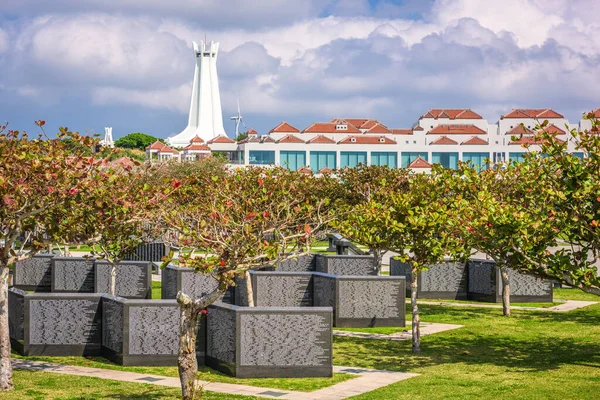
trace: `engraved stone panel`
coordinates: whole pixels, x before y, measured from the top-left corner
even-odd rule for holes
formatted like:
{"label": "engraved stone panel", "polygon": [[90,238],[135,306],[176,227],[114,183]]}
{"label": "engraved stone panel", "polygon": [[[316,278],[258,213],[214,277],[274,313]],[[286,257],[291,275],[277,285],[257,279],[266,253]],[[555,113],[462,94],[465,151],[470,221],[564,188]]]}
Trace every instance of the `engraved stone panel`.
{"label": "engraved stone panel", "polygon": [[[339,275],[363,276],[366,275],[376,275],[376,263],[373,256],[343,255],[317,255],[317,272],[321,272]],[[322,262],[318,262],[320,258]]]}
{"label": "engraved stone panel", "polygon": [[313,305],[313,296],[312,273],[301,273],[288,272],[284,273],[270,272],[251,272],[255,301],[255,306],[286,307],[309,307]]}
{"label": "engraved stone panel", "polygon": [[247,282],[245,278],[239,278],[237,277],[233,279],[235,283],[234,292],[235,305],[240,306],[248,306],[247,295]]}
{"label": "engraved stone panel", "polygon": [[338,278],[338,296],[339,300],[336,314],[336,318],[400,318],[404,315],[403,311],[404,303],[403,304],[404,293],[399,292],[404,289],[403,281],[387,279],[359,280],[355,280]]}
{"label": "engraved stone panel", "polygon": [[332,275],[316,273],[313,276],[313,305],[316,307],[330,307],[335,308],[336,298],[336,277]]}
{"label": "engraved stone panel", "polygon": [[52,292],[94,292],[94,260],[74,257],[56,257],[52,259]]}
{"label": "engraved stone panel", "polygon": [[[511,291],[511,296],[550,296],[552,293],[552,286],[551,281],[520,273],[509,268],[508,272]],[[501,287],[500,285],[499,293],[501,293]]]}
{"label": "engraved stone panel", "polygon": [[196,273],[190,269],[182,269],[180,273],[181,275],[181,290],[185,293],[195,298],[198,298],[211,292],[218,288],[218,281],[210,275],[200,273]]}
{"label": "engraved stone panel", "polygon": [[124,257],[124,260],[137,261],[159,262],[163,260],[161,259],[166,256],[168,252],[167,247],[164,243],[160,242],[156,242],[154,243],[143,243],[137,246],[135,250]]}
{"label": "engraved stone panel", "polygon": [[16,286],[25,288],[27,290],[46,291],[50,291],[51,287],[51,259],[56,256],[53,254],[38,254],[29,259],[17,261],[14,267],[13,285]]}
{"label": "engraved stone panel", "polygon": [[[139,262],[126,261],[119,263],[116,267],[116,288],[115,295],[127,298],[139,298],[137,299],[149,298],[151,294],[151,268],[149,262]],[[105,261],[96,261],[95,266],[95,292],[102,293],[110,293],[111,269],[111,265]]]}
{"label": "engraved stone panel", "polygon": [[428,269],[422,272],[420,278],[420,290],[423,292],[462,292],[466,293],[467,277],[465,263],[446,262],[444,263],[434,264],[430,265]]}
{"label": "engraved stone panel", "polygon": [[316,266],[314,253],[307,255],[303,255],[299,256],[294,259],[287,260],[282,262],[277,265],[276,271],[302,272],[307,272],[314,271]]}
{"label": "engraved stone panel", "polygon": [[240,366],[329,366],[331,362],[330,344],[331,336],[330,318],[325,314],[278,313],[265,313],[254,312],[240,314]]}
{"label": "engraved stone panel", "polygon": [[85,345],[101,343],[101,303],[99,295],[97,298],[43,299],[29,299],[29,343],[45,345]]}
{"label": "engraved stone panel", "polygon": [[24,339],[24,317],[25,319],[24,300],[25,292],[19,289],[11,288],[8,292],[8,302],[9,310],[8,314],[9,318],[9,332],[10,338],[19,341]]}
{"label": "engraved stone panel", "polygon": [[176,355],[178,351],[179,341],[178,329],[179,323],[179,317],[176,304],[170,307],[144,306],[129,306],[129,354],[134,355],[149,355],[153,354]]}
{"label": "engraved stone panel", "polygon": [[390,258],[390,276],[406,276],[406,284],[408,288],[412,280],[412,274],[410,266],[408,264],[401,261]]}
{"label": "engraved stone panel", "polygon": [[102,301],[102,345],[118,353],[122,353],[123,349],[124,313],[124,305],[121,298],[105,296]]}
{"label": "engraved stone panel", "polygon": [[496,272],[494,263],[480,260],[470,260],[468,266],[468,291],[472,293],[490,295],[495,295],[495,290],[494,285]]}
{"label": "engraved stone panel", "polygon": [[235,363],[236,357],[236,318],[235,311],[219,307],[215,305],[211,305],[208,310],[207,327],[207,342],[206,355],[225,362],[231,363]]}
{"label": "engraved stone panel", "polygon": [[162,280],[161,295],[162,299],[175,299],[177,295],[178,290],[177,286],[178,274],[177,270],[168,266],[161,272],[161,282]]}

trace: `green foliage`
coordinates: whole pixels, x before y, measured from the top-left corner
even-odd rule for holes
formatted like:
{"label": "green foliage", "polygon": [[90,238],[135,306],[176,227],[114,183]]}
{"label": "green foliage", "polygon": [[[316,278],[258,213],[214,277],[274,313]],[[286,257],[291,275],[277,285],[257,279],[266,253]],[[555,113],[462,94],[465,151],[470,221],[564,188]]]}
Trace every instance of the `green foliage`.
{"label": "green foliage", "polygon": [[115,147],[145,150],[145,148],[158,140],[163,143],[165,143],[164,139],[159,138],[143,133],[138,132],[134,132],[116,140],[114,144]]}
{"label": "green foliage", "polygon": [[134,148],[122,148],[116,147],[114,148],[103,148],[99,156],[109,161],[113,161],[123,157],[126,157],[143,163],[146,159],[146,154],[144,151]]}
{"label": "green foliage", "polygon": [[246,131],[247,132],[242,132],[238,133],[237,137],[235,139],[236,142],[238,142],[242,140],[247,138],[248,136],[248,132]]}

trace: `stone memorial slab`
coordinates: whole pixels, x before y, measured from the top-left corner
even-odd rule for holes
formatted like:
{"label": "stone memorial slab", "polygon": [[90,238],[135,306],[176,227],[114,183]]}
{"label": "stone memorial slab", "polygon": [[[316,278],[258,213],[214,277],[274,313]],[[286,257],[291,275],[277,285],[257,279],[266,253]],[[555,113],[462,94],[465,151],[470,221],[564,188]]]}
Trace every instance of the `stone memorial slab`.
{"label": "stone memorial slab", "polygon": [[[116,266],[116,295],[122,297],[129,298],[150,299],[152,295],[152,285],[151,266],[150,262],[130,261],[123,261]],[[95,292],[100,293],[110,293],[111,271],[111,265],[106,261],[98,259],[95,263]]]}
{"label": "stone memorial slab", "polygon": [[41,293],[39,294],[27,294],[24,299],[25,320],[24,329],[24,355],[51,356],[68,356],[101,355],[102,329],[102,321],[101,294],[65,293]]}
{"label": "stone memorial slab", "polygon": [[315,268],[316,272],[326,273],[340,275],[362,276],[369,275],[377,275],[375,257],[368,255],[330,255],[318,254],[316,257]]}
{"label": "stone memorial slab", "polygon": [[[104,294],[103,303],[103,322],[105,326],[102,347],[104,356],[117,364],[132,366],[177,366],[177,361],[179,342],[179,310],[176,300],[151,300],[129,299]],[[199,325],[197,341],[197,357],[199,365],[204,365],[204,361],[206,337],[206,326],[204,316]]]}
{"label": "stone memorial slab", "polygon": [[23,354],[24,340],[25,309],[25,304],[24,306],[26,292],[17,288],[12,288],[8,290],[9,324],[9,335],[12,348],[20,354]]}
{"label": "stone memorial slab", "polygon": [[13,277],[13,286],[28,291],[49,292],[51,289],[51,260],[56,256],[53,254],[37,254],[28,259],[15,262]]}
{"label": "stone memorial slab", "polygon": [[313,281],[311,272],[283,272],[277,271],[271,272],[255,271],[251,271],[251,276],[255,306],[276,307],[309,307],[313,305]]}
{"label": "stone memorial slab", "polygon": [[[448,299],[467,300],[468,273],[466,262],[445,262],[430,265],[428,269],[420,272],[418,282],[418,298],[441,299]],[[412,279],[412,274],[409,265],[398,260],[390,259],[390,276],[406,276],[406,297],[410,297],[411,290],[410,286]]]}
{"label": "stone memorial slab", "polygon": [[295,377],[332,376],[332,308],[312,307],[301,308],[295,307],[284,308],[266,307],[241,307],[218,303],[209,306],[207,333],[207,353],[206,362],[208,366],[240,378],[265,377]]}
{"label": "stone memorial slab", "polygon": [[287,272],[306,272],[315,271],[316,267],[316,254],[309,254],[307,255],[301,255],[295,258],[283,261],[276,266],[276,271]]}
{"label": "stone memorial slab", "polygon": [[213,291],[218,288],[218,283],[216,279],[209,275],[200,273],[195,273],[193,269],[169,265],[162,271],[162,299],[176,299],[177,293],[181,291],[194,298],[198,298]]}
{"label": "stone memorial slab", "polygon": [[51,274],[51,292],[79,293],[90,293],[94,292],[94,284],[95,276],[94,259],[90,258],[76,257],[52,257]]}

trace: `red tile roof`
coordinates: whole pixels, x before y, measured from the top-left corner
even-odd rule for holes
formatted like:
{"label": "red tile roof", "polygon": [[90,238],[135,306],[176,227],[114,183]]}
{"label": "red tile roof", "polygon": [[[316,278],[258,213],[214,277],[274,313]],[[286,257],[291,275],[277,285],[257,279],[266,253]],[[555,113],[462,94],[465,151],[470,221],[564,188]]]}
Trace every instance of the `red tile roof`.
{"label": "red tile roof", "polygon": [[508,135],[522,135],[533,134],[533,132],[531,129],[527,128],[522,124],[519,124],[509,131],[505,133]]}
{"label": "red tile roof", "polygon": [[247,132],[248,135],[258,135],[258,132],[252,128],[250,128]]}
{"label": "red tile roof", "polygon": [[228,137],[223,135],[220,135],[216,137],[207,142],[208,144],[219,143],[236,143],[234,140]]}
{"label": "red tile roof", "polygon": [[[532,136],[524,136],[519,138],[508,143],[510,145],[540,145],[544,142],[541,140],[536,140],[536,138]],[[564,141],[559,139],[554,139],[559,142],[564,143]]]}
{"label": "red tile roof", "polygon": [[565,118],[560,114],[551,109],[514,109],[509,112],[503,115],[500,119],[511,118],[525,118],[538,119],[561,118]]}
{"label": "red tile roof", "polygon": [[408,166],[408,168],[430,168],[433,166],[430,164],[422,158],[420,157],[422,156],[417,156],[417,158],[411,162]]}
{"label": "red tile roof", "polygon": [[306,173],[304,174],[312,175],[312,173],[311,169],[305,166],[302,167],[297,170],[297,171],[301,173]]}
{"label": "red tile roof", "polygon": [[203,144],[193,143],[192,142],[191,144],[187,146],[182,150],[187,152],[192,151],[211,151],[210,147],[207,146]]}
{"label": "red tile roof", "polygon": [[261,135],[260,142],[263,143],[275,143],[276,141],[271,136],[267,135],[263,135],[262,137]]}
{"label": "red tile roof", "polygon": [[277,143],[305,143],[304,140],[303,140],[292,134],[289,134],[278,140],[277,139]]}
{"label": "red tile roof", "polygon": [[461,143],[463,145],[485,145],[489,144],[488,141],[476,136],[474,136],[469,139]]}
{"label": "red tile roof", "polygon": [[442,136],[429,143],[432,145],[456,145],[459,143],[451,139],[446,136]]}
{"label": "red tile roof", "polygon": [[332,170],[326,166],[324,167],[318,171],[321,174],[327,174],[332,172]]}
{"label": "red tile roof", "polygon": [[269,133],[300,133],[300,130],[296,128],[290,124],[284,121],[269,131]]}
{"label": "red tile roof", "polygon": [[425,129],[419,125],[415,125],[413,128],[413,131],[422,131]]}
{"label": "red tile roof", "polygon": [[392,132],[386,127],[381,124],[377,123],[370,128],[368,130],[366,133],[372,134],[375,133],[381,133],[388,134]]}
{"label": "red tile roof", "polygon": [[160,150],[166,146],[165,144],[157,140],[157,141],[146,147],[146,150]]}
{"label": "red tile roof", "polygon": [[413,130],[409,128],[395,128],[391,129],[392,134],[399,135],[411,135],[413,134]]}
{"label": "red tile roof", "polygon": [[458,119],[483,119],[482,116],[474,112],[470,109],[466,108],[467,109],[431,109],[426,113],[418,119],[429,118],[437,119],[441,118],[445,118],[453,120]]}
{"label": "red tile roof", "polygon": [[550,124],[543,129],[544,132],[559,135],[565,135],[566,133],[565,131],[559,128],[555,125],[554,124]]}
{"label": "red tile roof", "polygon": [[197,135],[189,141],[191,142],[189,143],[204,143],[204,140]]}
{"label": "red tile roof", "polygon": [[451,134],[461,134],[478,135],[487,134],[487,132],[480,128],[476,126],[471,124],[461,125],[444,125],[439,125],[430,130],[427,134],[442,134],[446,135]]}
{"label": "red tile roof", "polygon": [[591,114],[592,114],[594,118],[600,118],[600,108],[598,108],[596,109],[592,111],[591,110]]}
{"label": "red tile roof", "polygon": [[302,132],[305,133],[340,133],[344,134],[351,133],[361,133],[361,131],[351,124],[347,124],[347,129],[336,129],[336,123],[313,123]]}
{"label": "red tile roof", "polygon": [[351,135],[338,142],[338,144],[396,144],[397,142],[384,136],[378,136],[380,137],[375,136],[357,135]]}
{"label": "red tile roof", "polygon": [[310,143],[327,144],[332,144],[336,143],[335,141],[323,135],[318,135],[307,141],[306,143]]}

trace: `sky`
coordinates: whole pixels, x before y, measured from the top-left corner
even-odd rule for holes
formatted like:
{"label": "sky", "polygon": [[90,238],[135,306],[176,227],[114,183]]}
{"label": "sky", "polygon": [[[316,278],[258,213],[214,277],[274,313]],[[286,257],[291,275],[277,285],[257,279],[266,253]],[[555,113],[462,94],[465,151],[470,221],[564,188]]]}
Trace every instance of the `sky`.
{"label": "sky", "polygon": [[237,97],[246,126],[264,134],[284,120],[302,130],[313,122],[338,118],[376,118],[391,128],[409,128],[430,108],[471,108],[493,123],[512,108],[553,108],[575,123],[584,112],[600,107],[600,1],[592,0],[112,0],[0,0],[0,123],[7,121],[12,129],[36,131],[33,120],[46,120],[46,132],[55,133],[60,125],[81,133],[103,132],[104,126],[112,126],[115,139],[135,131],[166,138],[181,132],[187,124],[194,64],[191,41],[220,41],[218,68],[225,129],[233,137]]}

